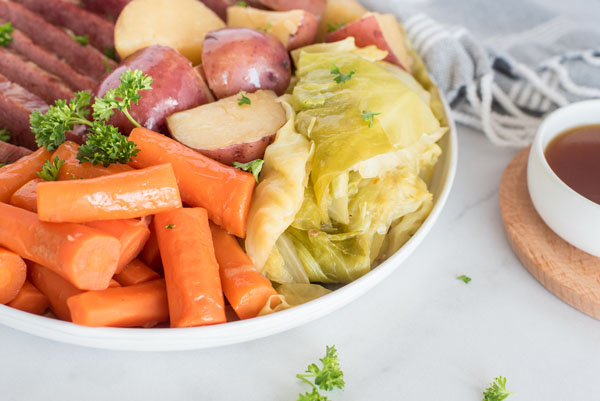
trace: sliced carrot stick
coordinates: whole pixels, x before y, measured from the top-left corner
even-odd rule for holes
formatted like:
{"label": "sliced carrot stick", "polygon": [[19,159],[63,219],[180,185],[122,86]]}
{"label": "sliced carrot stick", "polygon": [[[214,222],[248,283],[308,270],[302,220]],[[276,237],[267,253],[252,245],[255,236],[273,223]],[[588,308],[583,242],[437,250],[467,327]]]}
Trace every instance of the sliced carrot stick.
{"label": "sliced carrot stick", "polygon": [[91,291],[70,297],[67,301],[71,314],[73,322],[82,325],[96,327],[104,326],[115,327],[135,327],[139,326],[150,327],[169,319],[169,312],[164,278],[130,286],[111,288],[101,291]]}
{"label": "sliced carrot stick", "polygon": [[125,172],[91,179],[49,182],[42,182],[38,184],[38,214],[41,221],[54,222],[70,222],[77,223],[104,220],[126,219],[151,215],[159,212],[181,207],[181,200],[174,173],[170,164],[163,164],[144,169]]}
{"label": "sliced carrot stick", "polygon": [[138,258],[157,273],[162,276],[164,275],[161,257],[155,230],[154,228],[154,224],[149,225],[150,232],[150,236],[147,241],[144,247],[138,256]]}
{"label": "sliced carrot stick", "polygon": [[153,270],[138,259],[134,259],[119,273],[114,276],[114,279],[118,282],[123,286],[127,286],[134,285],[149,281],[155,280],[161,277]]}
{"label": "sliced carrot stick", "polygon": [[187,327],[221,323],[226,321],[223,296],[220,282],[218,265],[215,257],[209,225],[207,211],[201,208],[184,208],[162,213],[155,216],[154,221],[164,269],[167,288],[171,327]]}
{"label": "sliced carrot stick", "polygon": [[27,280],[26,280],[23,285],[16,298],[7,304],[10,307],[34,314],[41,315],[45,313],[49,306],[49,302],[48,298],[35,287]]}
{"label": "sliced carrot stick", "polygon": [[50,157],[52,153],[45,150],[45,148],[41,148],[31,154],[23,157],[16,162],[0,167],[0,202],[7,203],[14,192],[29,181],[37,177],[36,172],[40,171],[42,166]]}
{"label": "sliced carrot stick", "polygon": [[26,264],[20,256],[4,248],[0,248],[0,304],[6,304],[13,300],[17,296],[25,281],[26,277]]}
{"label": "sliced carrot stick", "polygon": [[15,192],[13,194],[10,199],[10,204],[35,213],[37,212],[37,184],[43,180],[40,178],[36,178],[31,180],[26,183]]}
{"label": "sliced carrot stick", "polygon": [[249,210],[251,199],[255,184],[255,178],[250,174],[221,164],[207,157],[164,135],[142,128],[135,128],[128,138],[135,143],[140,151],[130,164],[136,168],[140,168],[170,162],[177,178],[183,202],[194,207],[201,207],[207,209],[210,219],[231,233],[239,237],[245,237],[247,215]]}
{"label": "sliced carrot stick", "polygon": [[61,224],[40,222],[36,214],[4,203],[0,203],[0,245],[18,254],[23,258],[39,263],[49,268],[69,281],[78,288],[90,290],[106,289],[116,269],[119,256],[120,242],[114,237],[84,225],[65,223]]}
{"label": "sliced carrot stick", "polygon": [[59,172],[58,179],[60,180],[83,179],[94,178],[133,170],[130,166],[122,164],[113,164],[107,167],[100,165],[94,165],[90,162],[82,163],[76,158],[79,147],[79,145],[71,141],[67,141],[58,147],[53,156],[53,158],[57,156],[64,162]]}
{"label": "sliced carrot stick", "polygon": [[257,271],[248,255],[244,252],[235,238],[216,225],[210,224],[216,259],[218,263],[223,291],[228,301],[240,319],[256,317],[261,310],[267,303],[270,297],[277,294],[270,281]]}
{"label": "sliced carrot stick", "polygon": [[144,246],[150,235],[150,230],[144,223],[136,219],[125,219],[123,220],[111,220],[91,222],[86,224],[91,227],[118,238],[121,244],[120,252],[120,256],[117,269],[115,273],[121,272],[125,266],[134,260]]}
{"label": "sliced carrot stick", "polygon": [[51,310],[60,320],[71,321],[71,317],[69,309],[67,305],[67,299],[72,296],[82,293],[83,291],[75,287],[70,283],[59,275],[37,263],[32,262],[28,262],[28,269],[27,276],[29,281],[42,293],[47,297]]}

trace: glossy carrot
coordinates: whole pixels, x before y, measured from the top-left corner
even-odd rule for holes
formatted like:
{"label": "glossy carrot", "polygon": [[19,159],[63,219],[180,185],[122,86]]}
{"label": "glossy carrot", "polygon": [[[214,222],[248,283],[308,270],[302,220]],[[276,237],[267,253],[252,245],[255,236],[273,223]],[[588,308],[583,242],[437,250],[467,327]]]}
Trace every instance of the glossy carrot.
{"label": "glossy carrot", "polygon": [[96,327],[104,326],[115,327],[151,327],[169,319],[169,312],[164,278],[130,286],[111,288],[101,291],[91,291],[70,297],[67,301],[73,322],[82,325]]}
{"label": "glossy carrot", "polygon": [[208,218],[207,211],[201,208],[184,208],[162,213],[155,216],[154,221],[163,264],[167,289],[171,327],[188,327],[220,323],[226,322],[223,296],[221,288],[218,265],[214,253]]}
{"label": "glossy carrot", "polygon": [[126,219],[151,215],[159,212],[181,207],[181,200],[174,173],[170,164],[163,164],[144,169],[115,174],[107,176],[81,180],[73,180],[50,182],[43,182],[38,184],[38,213],[40,220],[50,222],[69,222],[78,223],[105,220]]}
{"label": "glossy carrot", "polygon": [[39,178],[34,179],[29,181],[17,190],[13,194],[10,199],[10,204],[35,213],[37,212],[37,184],[43,180]]}
{"label": "glossy carrot", "polygon": [[91,227],[115,237],[120,241],[121,245],[118,266],[115,273],[121,272],[123,268],[133,260],[134,260],[144,246],[150,235],[150,230],[144,223],[137,219],[125,219],[123,220],[111,220],[91,222],[86,224]]}
{"label": "glossy carrot", "polygon": [[17,296],[25,281],[26,277],[26,264],[20,256],[4,248],[0,248],[0,304],[6,304],[13,300]]}
{"label": "glossy carrot", "polygon": [[124,172],[131,171],[132,167],[122,164],[113,164],[107,167],[100,165],[94,165],[90,162],[82,163],[76,158],[79,147],[77,143],[70,141],[66,141],[56,150],[52,158],[57,157],[64,161],[64,163],[59,172],[58,179],[61,180],[84,179],[94,178]]}
{"label": "glossy carrot", "polygon": [[59,275],[37,263],[32,262],[28,262],[28,269],[27,276],[29,281],[43,294],[47,297],[51,310],[60,320],[71,321],[71,315],[67,303],[67,299],[72,296],[84,292],[77,288]]}
{"label": "glossy carrot", "polygon": [[149,226],[150,231],[150,235],[144,247],[138,256],[138,258],[153,270],[162,276],[164,275],[161,257],[155,230],[154,227],[154,223]]}
{"label": "glossy carrot", "polygon": [[117,267],[119,256],[120,242],[114,237],[84,225],[65,223],[61,224],[40,222],[36,214],[4,203],[0,203],[0,245],[18,254],[23,258],[42,264],[68,280],[78,288],[90,290],[100,290],[106,288]]}
{"label": "glossy carrot", "polygon": [[37,177],[36,172],[41,171],[42,166],[50,157],[52,153],[45,150],[45,148],[41,148],[31,154],[23,157],[16,162],[0,167],[0,202],[7,203],[14,192],[29,181]]}
{"label": "glossy carrot", "polygon": [[241,238],[245,237],[247,216],[255,184],[255,178],[250,174],[219,163],[164,135],[142,128],[135,128],[128,138],[135,143],[140,151],[130,164],[137,168],[145,167],[170,162],[177,178],[183,202],[194,207],[201,207],[207,209],[210,219],[231,233]]}
{"label": "glossy carrot", "polygon": [[218,226],[210,224],[216,259],[219,265],[220,276],[224,295],[240,319],[256,317],[272,296],[277,294],[270,281],[257,271],[248,255],[241,248],[236,238],[226,232]]}
{"label": "glossy carrot", "polygon": [[27,280],[26,280],[23,285],[16,298],[7,304],[10,307],[34,314],[41,315],[45,313],[49,306],[49,299]]}
{"label": "glossy carrot", "polygon": [[139,284],[145,282],[150,281],[161,278],[158,273],[157,273],[138,259],[134,259],[119,273],[114,276],[114,279],[118,282],[123,286],[127,286]]}

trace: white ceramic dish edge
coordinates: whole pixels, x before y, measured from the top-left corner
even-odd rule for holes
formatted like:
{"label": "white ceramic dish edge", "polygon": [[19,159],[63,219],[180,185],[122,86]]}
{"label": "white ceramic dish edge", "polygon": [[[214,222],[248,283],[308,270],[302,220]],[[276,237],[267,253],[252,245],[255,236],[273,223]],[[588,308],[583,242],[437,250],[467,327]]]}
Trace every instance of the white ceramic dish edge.
{"label": "white ceramic dish edge", "polygon": [[435,204],[429,216],[411,239],[399,250],[375,269],[359,279],[321,298],[293,308],[273,314],[243,321],[239,321],[218,325],[193,328],[166,329],[90,328],[58,320],[26,313],[0,304],[0,323],[12,328],[47,339],[70,344],[102,349],[132,351],[174,351],[209,348],[244,342],[283,332],[322,317],[353,301],[382,281],[400,266],[425,238],[438,218],[448,198],[455,176],[458,156],[456,127],[448,105],[442,95],[444,107],[449,123],[450,130],[442,140],[444,152],[437,165],[431,186],[435,196]]}
{"label": "white ceramic dish edge", "polygon": [[600,206],[576,192],[560,179],[554,172],[548,163],[545,156],[545,149],[552,139],[566,130],[579,126],[591,124],[600,124],[600,100],[589,100],[571,104],[550,114],[541,125],[532,145],[528,161],[527,172],[528,187],[533,204],[539,215],[550,228],[563,239],[579,249],[596,256],[600,257]]}

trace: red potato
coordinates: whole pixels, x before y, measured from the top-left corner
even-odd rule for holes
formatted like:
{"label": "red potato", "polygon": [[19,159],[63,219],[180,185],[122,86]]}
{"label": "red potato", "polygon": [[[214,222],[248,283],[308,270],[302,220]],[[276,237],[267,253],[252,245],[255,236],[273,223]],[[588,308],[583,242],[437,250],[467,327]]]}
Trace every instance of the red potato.
{"label": "red potato", "polygon": [[290,50],[312,44],[316,41],[318,25],[318,18],[306,10],[276,11],[259,10],[255,8],[235,6],[227,9],[227,22],[229,27],[260,29],[265,29],[269,33],[275,36]]}
{"label": "red potato", "polygon": [[282,43],[274,37],[255,30],[243,28],[224,28],[207,34],[204,43],[202,53],[203,67],[209,87],[218,99],[234,95],[241,91],[254,92],[259,89],[269,89],[274,91],[279,95],[285,93],[291,78],[291,63],[289,55]]}
{"label": "red potato", "polygon": [[247,2],[253,6],[260,6],[279,11],[285,11],[297,9],[305,10],[319,17],[322,15],[325,10],[328,0],[251,0]]}
{"label": "red potato", "polygon": [[239,106],[238,101],[243,94],[238,94],[221,100],[171,115],[167,119],[169,130],[174,138],[187,146],[198,150],[205,155],[224,164],[232,165],[234,161],[245,163],[263,157],[266,148],[274,139],[275,134],[286,122],[285,112],[280,104],[276,101],[277,97],[274,92],[260,90],[254,93],[245,94],[251,103]]}
{"label": "red potato", "polygon": [[370,45],[374,45],[380,49],[388,51],[388,56],[384,60],[397,65],[410,73],[412,66],[412,61],[409,52],[404,32],[401,29],[399,24],[393,15],[389,14],[368,13],[360,19],[342,27],[326,36],[326,42],[334,42],[353,36],[358,47],[365,47]]}
{"label": "red potato", "polygon": [[328,0],[325,11],[324,12],[319,23],[318,34],[318,41],[322,41],[331,30],[336,30],[343,26],[360,19],[362,17],[369,12],[357,0]]}
{"label": "red potato", "polygon": [[236,4],[238,0],[201,0],[204,4],[220,17],[222,20],[226,21],[227,15],[227,8]]}
{"label": "red potato", "polygon": [[[103,97],[108,90],[120,86],[120,75],[128,69],[133,70],[139,69],[153,78],[152,90],[140,91],[141,98],[137,105],[132,105],[130,112],[134,119],[145,127],[154,131],[167,133],[165,117],[178,111],[185,110],[210,102],[213,98],[204,81],[187,59],[171,48],[163,46],[151,46],[135,53],[126,59],[105,78],[96,88],[94,94],[99,97]],[[123,134],[127,135],[134,127],[123,113],[117,112],[110,118],[109,123],[118,127]]]}

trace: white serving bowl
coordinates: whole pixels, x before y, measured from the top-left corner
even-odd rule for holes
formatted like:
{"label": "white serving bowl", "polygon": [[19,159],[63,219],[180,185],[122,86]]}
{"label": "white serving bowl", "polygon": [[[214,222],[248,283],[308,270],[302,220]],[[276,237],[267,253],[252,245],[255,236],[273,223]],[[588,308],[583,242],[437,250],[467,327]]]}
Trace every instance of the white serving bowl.
{"label": "white serving bowl", "polygon": [[535,208],[542,219],[555,233],[572,245],[594,256],[600,257],[600,205],[584,197],[571,188],[556,175],[546,160],[545,153],[546,148],[553,138],[569,129],[584,125],[600,124],[600,99],[575,103],[560,109],[550,114],[541,125],[533,142],[528,160],[527,177],[529,192]]}
{"label": "white serving bowl", "polygon": [[448,117],[450,130],[440,142],[443,152],[435,168],[433,177],[429,187],[434,196],[434,206],[429,216],[411,239],[399,250],[388,259],[370,272],[351,283],[320,298],[299,306],[269,315],[251,319],[210,326],[190,328],[155,328],[151,329],[131,328],[95,328],[80,326],[72,323],[27,313],[0,304],[0,323],[28,333],[56,341],[90,347],[116,350],[139,351],[164,351],[208,348],[247,341],[274,334],[296,327],[326,315],[356,299],[396,270],[423,240],[438,218],[447,199],[454,179],[457,162],[457,143],[456,128],[451,116],[449,106],[444,102],[445,112]]}

